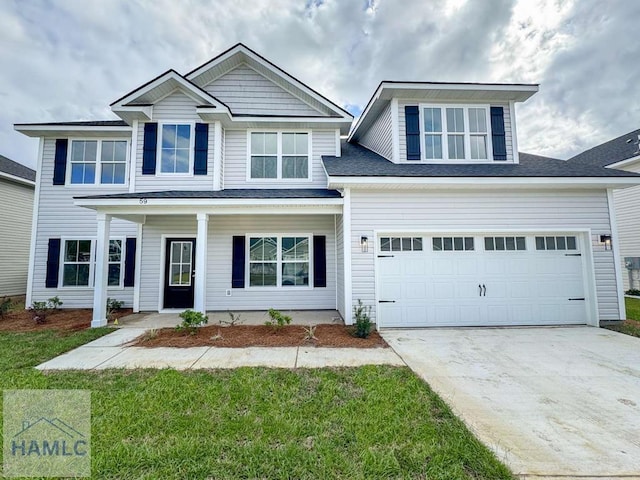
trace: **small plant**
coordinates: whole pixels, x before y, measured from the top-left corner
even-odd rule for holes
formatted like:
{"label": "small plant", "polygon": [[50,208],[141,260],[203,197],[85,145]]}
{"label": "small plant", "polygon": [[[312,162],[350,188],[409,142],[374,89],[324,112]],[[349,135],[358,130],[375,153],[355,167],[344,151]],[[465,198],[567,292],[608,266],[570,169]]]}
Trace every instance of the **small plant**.
{"label": "small plant", "polygon": [[212,341],[221,340],[224,338],[219,328],[217,334],[210,337],[210,338]]}
{"label": "small plant", "polygon": [[158,335],[159,333],[157,329],[150,329],[143,334],[142,339],[144,341],[149,341],[155,339]]}
{"label": "small plant", "polygon": [[238,325],[243,322],[242,321],[241,317],[238,313],[237,315],[230,311],[228,311],[229,320],[222,320],[222,319],[218,322],[222,325],[229,326],[234,326]]}
{"label": "small plant", "polygon": [[5,314],[6,314],[13,308],[14,304],[11,299],[11,298],[7,297],[6,298],[0,299],[0,318],[3,318]]}
{"label": "small plant", "polygon": [[372,323],[370,319],[371,310],[371,306],[365,306],[359,298],[358,300],[358,305],[353,307],[355,322],[354,326],[353,335],[359,338],[367,338],[371,332],[372,327]]}
{"label": "small plant", "polygon": [[107,298],[106,305],[106,316],[108,321],[113,321],[117,312],[121,310],[125,302],[112,298]]}
{"label": "small plant", "polygon": [[36,323],[41,324],[46,322],[46,318],[50,312],[51,308],[50,302],[40,301],[34,301],[29,309],[32,311],[32,315],[33,319]]}
{"label": "small plant", "polygon": [[195,335],[198,327],[208,323],[208,317],[205,315],[203,313],[191,310],[187,310],[178,315],[182,320],[181,324],[180,324],[174,328],[178,331],[182,331],[187,332],[192,335]]}
{"label": "small plant", "polygon": [[48,299],[49,308],[55,311],[59,310],[63,303],[58,296],[53,297]]}
{"label": "small plant", "polygon": [[640,296],[640,290],[638,289],[630,289],[625,292],[626,295],[635,296]]}
{"label": "small plant", "polygon": [[270,315],[271,320],[265,321],[265,325],[271,327],[276,331],[280,330],[283,327],[290,324],[292,320],[290,316],[284,315],[277,310],[272,308],[268,310],[269,317]]}
{"label": "small plant", "polygon": [[310,325],[312,326],[304,327],[304,336],[303,340],[306,342],[311,342],[316,341],[318,340],[316,336],[315,337],[316,326],[314,325]]}

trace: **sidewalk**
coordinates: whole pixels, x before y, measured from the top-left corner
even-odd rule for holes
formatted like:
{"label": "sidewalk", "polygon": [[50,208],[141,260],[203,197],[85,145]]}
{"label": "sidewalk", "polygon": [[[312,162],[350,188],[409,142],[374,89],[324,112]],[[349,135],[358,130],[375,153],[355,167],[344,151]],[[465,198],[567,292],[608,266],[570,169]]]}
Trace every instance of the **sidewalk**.
{"label": "sidewalk", "polygon": [[310,346],[290,347],[259,347],[237,348],[199,347],[184,348],[162,347],[155,348],[133,347],[127,345],[145,332],[146,328],[123,328],[52,359],[36,367],[40,370],[98,370],[112,368],[173,368],[178,370],[250,367],[295,368],[350,367],[366,365],[386,365],[405,366],[400,357],[390,348],[319,348]]}

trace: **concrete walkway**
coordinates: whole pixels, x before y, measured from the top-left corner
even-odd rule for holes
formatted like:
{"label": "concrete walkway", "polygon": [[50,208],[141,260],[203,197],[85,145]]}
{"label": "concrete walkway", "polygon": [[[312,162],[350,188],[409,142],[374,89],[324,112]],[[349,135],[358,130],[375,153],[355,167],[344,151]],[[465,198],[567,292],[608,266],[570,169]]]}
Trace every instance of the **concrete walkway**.
{"label": "concrete walkway", "polygon": [[145,332],[146,328],[121,328],[114,332],[52,359],[36,367],[40,370],[99,370],[111,368],[173,368],[178,370],[250,367],[298,368],[347,367],[367,365],[387,365],[404,366],[403,361],[389,348],[362,349],[358,348],[280,347],[271,348],[267,347],[232,348],[204,347],[178,348],[162,347],[156,348],[132,347],[127,345]]}

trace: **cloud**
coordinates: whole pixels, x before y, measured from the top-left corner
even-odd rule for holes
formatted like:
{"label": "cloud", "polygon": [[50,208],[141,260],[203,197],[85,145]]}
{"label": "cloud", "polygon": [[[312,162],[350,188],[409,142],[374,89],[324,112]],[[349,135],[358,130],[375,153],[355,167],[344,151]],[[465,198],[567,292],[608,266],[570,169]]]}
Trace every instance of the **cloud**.
{"label": "cloud", "polygon": [[13,131],[13,123],[114,118],[107,106],[115,99],[171,67],[184,73],[240,41],[357,115],[381,80],[485,81],[541,83],[540,92],[517,109],[520,149],[551,156],[567,157],[604,140],[637,128],[640,98],[638,94],[639,48],[634,36],[640,17],[640,2],[581,0],[484,0],[362,0],[272,0],[263,3],[252,0],[138,0],[104,0],[96,3],[82,0],[6,0],[0,3],[0,126],[0,153],[34,167],[38,143]]}

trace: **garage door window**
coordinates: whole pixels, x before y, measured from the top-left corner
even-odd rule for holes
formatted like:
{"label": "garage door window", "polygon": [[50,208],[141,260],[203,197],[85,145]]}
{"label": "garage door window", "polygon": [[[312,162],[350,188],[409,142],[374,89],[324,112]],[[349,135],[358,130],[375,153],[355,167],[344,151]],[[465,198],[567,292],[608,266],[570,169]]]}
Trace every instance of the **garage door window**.
{"label": "garage door window", "polygon": [[381,251],[385,252],[416,251],[423,251],[423,243],[421,237],[381,237],[380,242],[380,247]]}
{"label": "garage door window", "polygon": [[470,251],[474,250],[474,237],[434,237],[432,240],[433,251]]}
{"label": "garage door window", "polygon": [[536,250],[577,250],[576,236],[548,236],[544,237],[540,236],[535,238],[536,246]]}
{"label": "garage door window", "polygon": [[522,251],[526,250],[526,246],[525,237],[485,237],[484,240],[485,247],[485,251]]}

